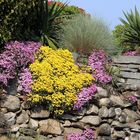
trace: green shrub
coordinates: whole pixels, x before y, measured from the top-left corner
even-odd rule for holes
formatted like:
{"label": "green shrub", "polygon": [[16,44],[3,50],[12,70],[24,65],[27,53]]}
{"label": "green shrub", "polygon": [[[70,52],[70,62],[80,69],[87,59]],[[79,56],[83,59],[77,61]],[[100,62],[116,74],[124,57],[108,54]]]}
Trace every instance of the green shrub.
{"label": "green shrub", "polygon": [[34,17],[35,12],[35,8],[37,1],[37,0],[17,0],[3,0],[1,1],[0,2],[0,9],[2,9],[0,13],[0,42],[3,43],[9,40],[14,39],[12,40],[19,39],[17,40],[24,39],[32,39],[32,34],[34,34],[36,28],[34,23],[35,21]]}
{"label": "green shrub", "polygon": [[140,46],[140,15],[136,7],[135,6],[135,10],[133,13],[132,9],[130,12],[126,12],[128,13],[123,12],[126,19],[120,18],[121,22],[122,22],[124,27],[124,31],[122,35],[122,40],[123,44],[125,44],[133,46],[133,48],[136,46]]}
{"label": "green shrub", "polygon": [[8,0],[4,0],[0,1],[0,9],[2,9],[2,11],[0,14],[0,40],[1,44],[9,40],[34,40],[38,41],[41,40],[44,44],[52,46],[55,46],[56,35],[58,30],[59,30],[59,23],[54,23],[55,19],[60,16],[61,12],[62,12],[66,5],[65,2],[63,5],[59,6],[54,2],[51,8],[48,8],[48,0],[39,0],[41,1],[35,0]]}
{"label": "green shrub", "polygon": [[118,24],[120,25],[115,26],[115,28],[112,32],[115,39],[115,41],[116,45],[121,46],[123,45],[122,39],[122,35],[124,31],[124,27],[125,29],[124,25]]}
{"label": "green shrub", "polygon": [[62,25],[61,27],[63,31],[63,33],[59,36],[60,40],[59,43],[61,47],[67,48],[72,51],[74,51],[82,53],[90,53],[94,48],[98,49],[100,48],[108,51],[112,49],[113,49],[113,38],[108,28],[103,21],[95,17],[91,18],[88,16],[80,15],[78,16],[77,16],[71,20],[65,25]]}

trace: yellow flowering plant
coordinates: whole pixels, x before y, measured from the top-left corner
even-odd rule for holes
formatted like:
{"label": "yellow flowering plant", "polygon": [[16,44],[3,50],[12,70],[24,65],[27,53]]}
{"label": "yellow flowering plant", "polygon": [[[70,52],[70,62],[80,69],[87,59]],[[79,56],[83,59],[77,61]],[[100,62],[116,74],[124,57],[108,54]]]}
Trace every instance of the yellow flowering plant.
{"label": "yellow flowering plant", "polygon": [[93,79],[91,74],[85,72],[83,73],[75,63],[71,53],[67,50],[60,49],[58,50],[54,50],[48,47],[44,46],[42,46],[37,53],[36,56],[35,62],[30,65],[30,70],[32,74],[33,83],[32,84],[32,91],[33,92],[28,95],[28,101],[30,101],[33,103],[46,103],[46,104],[52,113],[61,115],[62,114],[67,111],[70,111],[77,100],[77,95],[81,90],[83,87],[87,87],[88,86],[92,83]]}

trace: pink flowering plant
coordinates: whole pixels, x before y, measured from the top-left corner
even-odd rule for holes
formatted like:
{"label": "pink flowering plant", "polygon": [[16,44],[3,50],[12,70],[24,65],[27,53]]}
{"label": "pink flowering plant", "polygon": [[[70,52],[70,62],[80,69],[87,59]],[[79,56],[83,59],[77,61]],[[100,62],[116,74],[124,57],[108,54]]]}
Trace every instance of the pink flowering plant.
{"label": "pink flowering plant", "polygon": [[76,110],[82,109],[83,106],[91,100],[97,91],[96,85],[94,84],[89,87],[83,88],[81,92],[80,93],[79,92],[77,96],[77,100],[75,104],[74,105],[73,109]]}
{"label": "pink flowering plant", "polygon": [[128,51],[122,54],[125,56],[136,56],[137,54],[137,52],[135,51]]}
{"label": "pink flowering plant", "polygon": [[67,136],[67,140],[94,140],[94,131],[92,129],[88,128],[86,129],[81,133],[71,133]]}
{"label": "pink flowering plant", "polygon": [[[8,42],[5,46],[3,53],[0,54],[0,85],[1,83],[4,87],[8,86],[9,79],[10,80],[15,78],[19,79],[18,83],[21,84],[19,89],[21,92],[21,88],[24,92],[28,92],[30,90],[26,88],[28,87],[27,86],[30,85],[31,81],[31,75],[29,74],[30,72],[26,69],[30,63],[31,64],[34,60],[34,56],[36,52],[39,48],[41,45],[40,43],[36,42],[29,41],[25,42],[11,41],[12,42]],[[26,82],[26,87],[25,88],[25,84]]]}
{"label": "pink flowering plant", "polygon": [[95,77],[96,82],[98,82],[102,84],[105,84],[111,82],[112,78],[113,77],[109,75],[106,70],[105,66],[107,62],[107,56],[103,50],[97,50],[95,48],[89,57],[88,60],[88,65],[92,68],[92,72],[94,79]]}
{"label": "pink flowering plant", "polygon": [[138,100],[136,96],[132,95],[128,97],[128,100],[133,103],[137,102],[137,100]]}

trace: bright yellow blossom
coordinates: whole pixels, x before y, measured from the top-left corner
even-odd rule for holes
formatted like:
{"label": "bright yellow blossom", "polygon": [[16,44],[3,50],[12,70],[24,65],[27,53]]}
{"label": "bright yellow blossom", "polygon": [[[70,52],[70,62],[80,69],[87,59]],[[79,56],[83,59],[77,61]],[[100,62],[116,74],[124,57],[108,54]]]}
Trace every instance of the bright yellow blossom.
{"label": "bright yellow blossom", "polygon": [[30,70],[32,74],[33,80],[32,86],[33,92],[29,97],[29,100],[36,103],[37,102],[44,101],[44,100],[50,103],[50,107],[54,113],[59,114],[63,114],[66,109],[70,110],[77,99],[76,94],[85,86],[87,86],[91,84],[93,79],[91,75],[85,72],[83,73],[75,63],[71,53],[67,50],[60,49],[58,50],[54,50],[48,47],[44,46],[42,46],[38,52],[36,56],[36,59],[34,63],[30,65]]}

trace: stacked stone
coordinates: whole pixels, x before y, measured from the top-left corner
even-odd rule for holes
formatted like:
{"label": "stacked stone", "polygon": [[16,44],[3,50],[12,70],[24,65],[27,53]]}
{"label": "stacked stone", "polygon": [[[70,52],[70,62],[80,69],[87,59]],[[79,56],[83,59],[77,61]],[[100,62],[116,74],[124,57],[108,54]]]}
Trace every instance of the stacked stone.
{"label": "stacked stone", "polygon": [[[10,133],[10,140],[15,137],[19,140],[37,140],[35,139],[44,140],[66,140],[68,134],[73,133],[78,133],[82,131],[87,128],[92,128],[95,132],[95,139],[100,140],[140,140],[140,100],[134,103],[126,100],[126,96],[120,95],[120,96],[113,94],[108,93],[108,91],[98,86],[98,92],[95,97],[90,103],[87,107],[83,108],[83,110],[69,114],[66,114],[58,118],[52,118],[49,111],[46,110],[41,107],[29,108],[25,102],[19,98],[15,96],[9,95],[1,102],[1,115],[4,117],[0,117],[0,131],[1,135],[0,140],[5,136]],[[7,125],[7,129],[3,124],[5,121]],[[127,90],[124,94],[129,94]],[[140,93],[139,96],[140,99]]]}
{"label": "stacked stone", "polygon": [[117,56],[119,57],[115,57],[114,60],[114,65],[120,68],[120,77],[123,78],[124,82],[126,85],[126,87],[125,88],[129,90],[129,89],[132,90],[136,90],[140,89],[140,56]]}

